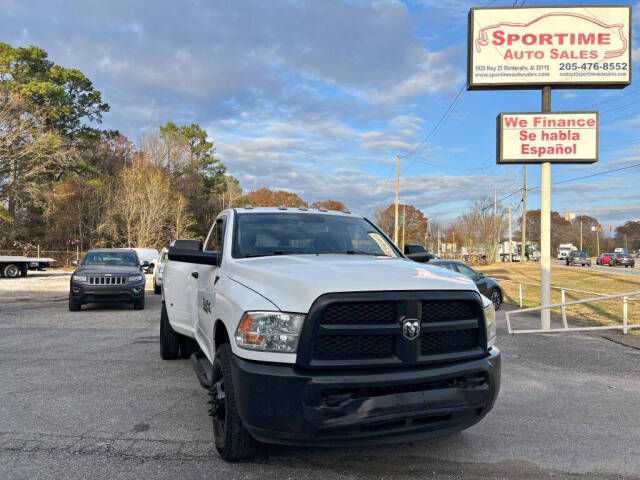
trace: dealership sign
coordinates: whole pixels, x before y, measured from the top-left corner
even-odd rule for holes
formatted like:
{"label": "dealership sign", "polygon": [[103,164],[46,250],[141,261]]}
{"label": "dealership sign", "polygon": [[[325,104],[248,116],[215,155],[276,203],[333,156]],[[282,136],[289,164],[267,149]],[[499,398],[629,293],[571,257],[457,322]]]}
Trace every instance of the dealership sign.
{"label": "dealership sign", "polygon": [[546,163],[593,163],[598,161],[598,112],[555,112],[551,113],[501,113],[498,117],[497,164]]}
{"label": "dealership sign", "polygon": [[569,88],[622,87],[631,84],[631,6],[573,6],[571,7],[473,8],[469,11],[468,66],[468,89],[474,89],[562,87]]}

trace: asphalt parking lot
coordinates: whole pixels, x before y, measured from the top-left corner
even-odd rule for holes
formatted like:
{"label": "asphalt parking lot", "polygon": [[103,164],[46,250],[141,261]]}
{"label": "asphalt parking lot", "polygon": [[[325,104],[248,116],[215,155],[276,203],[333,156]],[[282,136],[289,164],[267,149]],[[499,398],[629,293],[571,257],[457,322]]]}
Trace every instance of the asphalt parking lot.
{"label": "asphalt parking lot", "polygon": [[223,479],[438,478],[640,478],[640,399],[640,351],[594,336],[580,334],[507,336],[502,314],[498,341],[503,354],[502,389],[494,410],[479,424],[462,433],[430,441],[371,448],[335,449],[311,449],[269,446],[252,462],[230,465],[219,459],[213,447],[206,392],[200,387],[188,360],[161,361],[158,351],[160,297],[148,292],[146,310],[134,312],[130,306],[94,307],[78,312],[68,312],[64,288],[65,278],[39,289],[37,278],[0,281],[0,479],[61,479],[219,478]]}

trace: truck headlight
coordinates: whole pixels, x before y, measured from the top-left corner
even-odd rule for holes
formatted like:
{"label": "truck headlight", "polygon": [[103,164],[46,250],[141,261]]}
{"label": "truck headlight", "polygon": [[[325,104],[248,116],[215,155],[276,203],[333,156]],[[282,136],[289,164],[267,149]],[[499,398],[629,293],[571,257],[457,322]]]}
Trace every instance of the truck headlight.
{"label": "truck headlight", "polygon": [[72,278],[74,281],[81,282],[85,282],[87,281],[87,277],[84,275],[73,275]]}
{"label": "truck headlight", "polygon": [[287,353],[296,353],[300,332],[305,318],[303,314],[261,311],[245,313],[235,333],[235,339],[238,346],[245,349]]}
{"label": "truck headlight", "polygon": [[489,348],[495,346],[497,330],[496,323],[496,315],[495,310],[493,305],[489,300],[489,303],[484,306],[484,314],[486,330],[487,338],[487,344]]}
{"label": "truck headlight", "polygon": [[140,281],[143,279],[143,275],[139,274],[137,275],[129,276],[128,279],[129,282],[133,282]]}

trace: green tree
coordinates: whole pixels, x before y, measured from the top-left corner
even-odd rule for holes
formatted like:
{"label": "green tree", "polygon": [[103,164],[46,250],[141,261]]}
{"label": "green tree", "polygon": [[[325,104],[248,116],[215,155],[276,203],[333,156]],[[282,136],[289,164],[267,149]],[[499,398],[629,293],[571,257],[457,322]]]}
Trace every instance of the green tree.
{"label": "green tree", "polygon": [[0,43],[0,82],[10,90],[19,93],[44,111],[47,124],[63,136],[70,138],[80,135],[95,134],[95,130],[84,125],[84,121],[102,122],[102,113],[109,111],[109,105],[101,100],[101,92],[95,89],[91,81],[79,70],[60,66],[49,60],[47,51],[35,46],[15,48],[5,43]]}

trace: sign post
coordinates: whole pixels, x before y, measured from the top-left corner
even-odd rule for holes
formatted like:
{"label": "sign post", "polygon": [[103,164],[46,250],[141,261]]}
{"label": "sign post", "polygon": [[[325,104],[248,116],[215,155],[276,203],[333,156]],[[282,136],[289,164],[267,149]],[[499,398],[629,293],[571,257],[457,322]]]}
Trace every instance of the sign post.
{"label": "sign post", "polygon": [[[547,161],[541,164],[541,253],[540,263],[541,273],[541,293],[540,300],[543,307],[551,305],[551,300],[550,296],[551,290],[551,246],[550,223],[550,206],[551,194],[550,189],[551,167],[551,163]],[[551,88],[547,86],[542,88],[542,112],[546,113],[551,111]],[[541,326],[543,330],[550,328],[550,309],[543,309],[541,312]]]}

